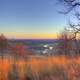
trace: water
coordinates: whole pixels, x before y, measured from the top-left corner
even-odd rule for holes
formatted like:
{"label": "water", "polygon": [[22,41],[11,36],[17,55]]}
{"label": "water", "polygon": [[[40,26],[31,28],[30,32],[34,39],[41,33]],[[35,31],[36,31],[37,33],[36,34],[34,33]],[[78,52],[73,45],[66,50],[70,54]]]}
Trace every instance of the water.
{"label": "water", "polygon": [[54,49],[55,43],[58,41],[55,39],[39,39],[41,40],[37,39],[39,40],[34,39],[36,40],[28,39],[29,40],[23,39],[25,40],[21,39],[16,39],[18,40],[11,40],[11,43],[17,44],[15,43],[21,43],[26,47],[26,51],[33,52],[31,53],[38,55],[36,54],[40,55],[43,54],[41,55],[48,54],[53,54],[54,53]]}

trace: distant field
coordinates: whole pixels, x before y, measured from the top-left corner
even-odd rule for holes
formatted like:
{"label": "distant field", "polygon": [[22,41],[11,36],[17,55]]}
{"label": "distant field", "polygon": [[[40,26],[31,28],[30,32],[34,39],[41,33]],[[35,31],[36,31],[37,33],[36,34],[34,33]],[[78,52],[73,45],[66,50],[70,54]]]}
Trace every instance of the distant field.
{"label": "distant field", "polygon": [[70,58],[63,56],[55,56],[51,57],[47,56],[46,57],[38,56],[34,57],[36,56],[30,56],[32,57],[28,57],[26,60],[22,59],[15,59],[11,57],[6,57],[2,60],[0,57],[0,80],[80,80],[80,57]]}

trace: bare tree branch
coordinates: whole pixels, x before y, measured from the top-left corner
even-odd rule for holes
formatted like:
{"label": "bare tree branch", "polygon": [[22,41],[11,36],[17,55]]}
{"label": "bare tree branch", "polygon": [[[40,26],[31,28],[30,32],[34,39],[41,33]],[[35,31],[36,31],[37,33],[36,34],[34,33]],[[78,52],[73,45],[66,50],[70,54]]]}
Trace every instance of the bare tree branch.
{"label": "bare tree branch", "polygon": [[[69,8],[65,10],[67,11],[59,11],[59,13],[67,14],[72,11],[72,10],[78,6],[80,6],[80,2],[78,2],[75,0],[59,0],[62,4],[63,2],[63,6],[64,4],[66,9],[67,6]],[[66,5],[65,6],[65,4],[66,4]]]}

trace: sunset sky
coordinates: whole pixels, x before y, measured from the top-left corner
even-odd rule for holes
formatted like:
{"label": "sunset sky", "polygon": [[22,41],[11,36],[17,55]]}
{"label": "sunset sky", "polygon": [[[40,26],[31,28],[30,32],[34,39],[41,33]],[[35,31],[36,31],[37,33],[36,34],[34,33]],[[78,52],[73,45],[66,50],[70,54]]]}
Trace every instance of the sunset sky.
{"label": "sunset sky", "polygon": [[4,33],[7,37],[14,38],[51,38],[49,39],[54,38],[56,38],[56,34],[60,32],[62,30],[66,23],[66,18],[62,15],[58,13],[59,7],[56,3],[57,0],[0,0],[0,33]]}

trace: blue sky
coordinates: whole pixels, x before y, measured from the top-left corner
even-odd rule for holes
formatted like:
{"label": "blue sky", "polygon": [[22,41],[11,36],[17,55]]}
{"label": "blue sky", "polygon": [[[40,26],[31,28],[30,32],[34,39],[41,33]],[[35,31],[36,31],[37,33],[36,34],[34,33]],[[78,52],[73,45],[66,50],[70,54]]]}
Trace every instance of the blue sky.
{"label": "blue sky", "polygon": [[28,34],[32,33],[30,34],[36,33],[34,34],[43,33],[56,33],[61,31],[65,25],[66,24],[66,20],[65,16],[62,15],[57,12],[58,9],[59,11],[59,7],[60,6],[56,5],[56,1],[58,0],[0,0],[0,33],[10,32],[21,33],[30,33]]}

